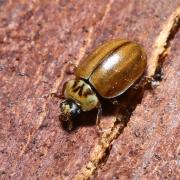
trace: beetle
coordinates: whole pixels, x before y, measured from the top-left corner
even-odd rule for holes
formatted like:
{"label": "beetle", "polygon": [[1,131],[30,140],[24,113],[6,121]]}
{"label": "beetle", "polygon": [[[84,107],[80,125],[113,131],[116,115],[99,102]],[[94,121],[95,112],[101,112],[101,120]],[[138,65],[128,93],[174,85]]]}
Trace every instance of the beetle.
{"label": "beetle", "polygon": [[66,99],[60,105],[62,121],[68,121],[68,129],[71,130],[73,126],[72,125],[73,120],[81,111],[85,112],[96,108],[98,109],[96,123],[100,129],[100,119],[102,112],[101,104],[98,97],[100,96],[106,99],[110,100],[119,96],[122,94],[138,80],[143,74],[146,68],[147,62],[147,57],[144,48],[138,43],[122,39],[115,39],[104,43],[97,47],[87,58],[83,60],[75,70],[75,74],[76,78],[72,80],[67,81],[64,85],[63,95]]}

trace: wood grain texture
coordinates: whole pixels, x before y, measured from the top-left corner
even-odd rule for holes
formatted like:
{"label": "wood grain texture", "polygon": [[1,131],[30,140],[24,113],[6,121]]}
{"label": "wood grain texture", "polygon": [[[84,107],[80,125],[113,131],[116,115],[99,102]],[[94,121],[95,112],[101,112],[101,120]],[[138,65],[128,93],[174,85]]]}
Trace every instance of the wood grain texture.
{"label": "wood grain texture", "polygon": [[[178,49],[180,36],[178,32],[179,13],[180,0],[171,1],[141,0],[130,1],[116,0],[92,0],[87,2],[83,0],[67,1],[62,0],[52,1],[45,0],[41,1],[26,1],[20,0],[8,1],[0,1],[0,179],[53,179],[89,179],[137,179],[150,178],[165,179],[178,179],[179,142],[178,142],[180,123],[179,105],[180,99],[178,91],[179,87],[179,53]],[[93,48],[103,41],[119,37],[136,41],[144,45],[148,55],[148,63],[153,65],[148,72],[153,75],[158,63],[165,60],[163,66],[164,78],[155,89],[145,91],[141,102],[131,113],[126,127],[116,121],[117,109],[112,106],[105,108],[101,124],[106,131],[100,138],[97,134],[95,124],[95,115],[89,114],[84,116],[73,132],[69,133],[62,127],[59,121],[59,100],[50,96],[52,92],[61,92],[64,81],[73,78],[71,63],[77,65]],[[166,36],[157,40],[162,31]],[[157,46],[165,48],[155,53]],[[167,26],[167,31],[163,31]],[[164,59],[165,53],[167,57]]]}

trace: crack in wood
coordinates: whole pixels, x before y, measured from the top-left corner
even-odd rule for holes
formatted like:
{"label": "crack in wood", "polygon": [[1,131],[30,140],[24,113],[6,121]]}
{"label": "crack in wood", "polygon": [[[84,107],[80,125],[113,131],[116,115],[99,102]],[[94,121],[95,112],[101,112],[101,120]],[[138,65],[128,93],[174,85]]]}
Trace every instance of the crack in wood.
{"label": "crack in wood", "polygon": [[[119,118],[115,118],[113,121],[114,123],[112,127],[108,132],[104,132],[95,146],[90,156],[89,162],[82,167],[80,171],[78,171],[74,178],[74,179],[79,180],[83,180],[88,179],[106,162],[108,157],[109,157],[109,152],[112,146],[113,141],[119,137],[119,136],[123,131],[125,127],[131,116],[130,114],[129,117],[125,114],[121,114],[121,111],[120,114],[117,114]],[[167,52],[170,47],[170,43],[173,39],[175,35],[178,31],[180,26],[180,7],[178,7],[170,16],[164,25],[154,44],[154,49],[148,62],[147,78],[152,79],[155,75],[160,66],[161,67],[164,60],[167,55],[168,55]],[[149,83],[144,81],[142,85],[144,87]],[[135,108],[131,110],[131,114]],[[137,102],[136,107],[138,103],[139,102]]]}
{"label": "crack in wood", "polygon": [[80,61],[81,61],[84,56],[87,49],[88,48],[89,48],[92,42],[92,38],[91,38],[93,34],[94,30],[94,29],[95,28],[91,27],[90,26],[88,34],[86,40],[85,38],[86,45],[80,48],[79,53],[79,57],[77,58],[78,60],[76,63],[76,65],[78,65]]}
{"label": "crack in wood", "polygon": [[170,47],[170,42],[173,38],[177,32],[180,26],[180,7],[178,7],[171,15],[163,26],[162,30],[156,40],[153,47],[154,49],[150,58],[148,62],[148,66],[147,75],[149,78],[153,77],[158,67],[166,56],[167,56],[169,45]]}

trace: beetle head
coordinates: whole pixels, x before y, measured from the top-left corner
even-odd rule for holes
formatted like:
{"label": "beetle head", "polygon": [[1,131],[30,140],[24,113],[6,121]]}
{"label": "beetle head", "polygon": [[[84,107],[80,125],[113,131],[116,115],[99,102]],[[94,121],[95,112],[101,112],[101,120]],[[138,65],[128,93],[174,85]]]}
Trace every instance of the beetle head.
{"label": "beetle head", "polygon": [[70,121],[79,114],[80,114],[81,110],[80,108],[74,100],[68,99],[64,101],[60,104],[61,114],[61,116],[63,121]]}

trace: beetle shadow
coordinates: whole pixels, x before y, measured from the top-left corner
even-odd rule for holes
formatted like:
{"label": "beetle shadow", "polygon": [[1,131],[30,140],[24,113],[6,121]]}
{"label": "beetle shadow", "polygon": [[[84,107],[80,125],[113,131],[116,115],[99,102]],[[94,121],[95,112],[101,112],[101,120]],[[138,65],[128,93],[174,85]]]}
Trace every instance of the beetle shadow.
{"label": "beetle shadow", "polygon": [[[118,119],[124,123],[124,126],[125,128],[130,120],[130,116],[131,118],[132,114],[136,108],[138,104],[141,104],[144,94],[144,91],[147,89],[149,89],[146,79],[140,79],[131,87],[124,93],[116,99],[118,101],[116,117]],[[124,129],[123,127],[122,131]]]}
{"label": "beetle shadow", "polygon": [[[76,117],[72,120],[73,125],[73,129],[72,130],[68,130],[68,123],[64,121],[61,120],[61,116],[59,116],[59,120],[62,128],[66,131],[70,132],[77,129],[81,127],[94,126],[96,125],[96,121],[97,117],[98,109],[96,109],[86,112],[82,112]],[[108,116],[113,114],[115,106],[113,104],[106,100],[102,98],[100,98],[100,100],[102,108],[102,114],[101,118],[104,117]]]}

